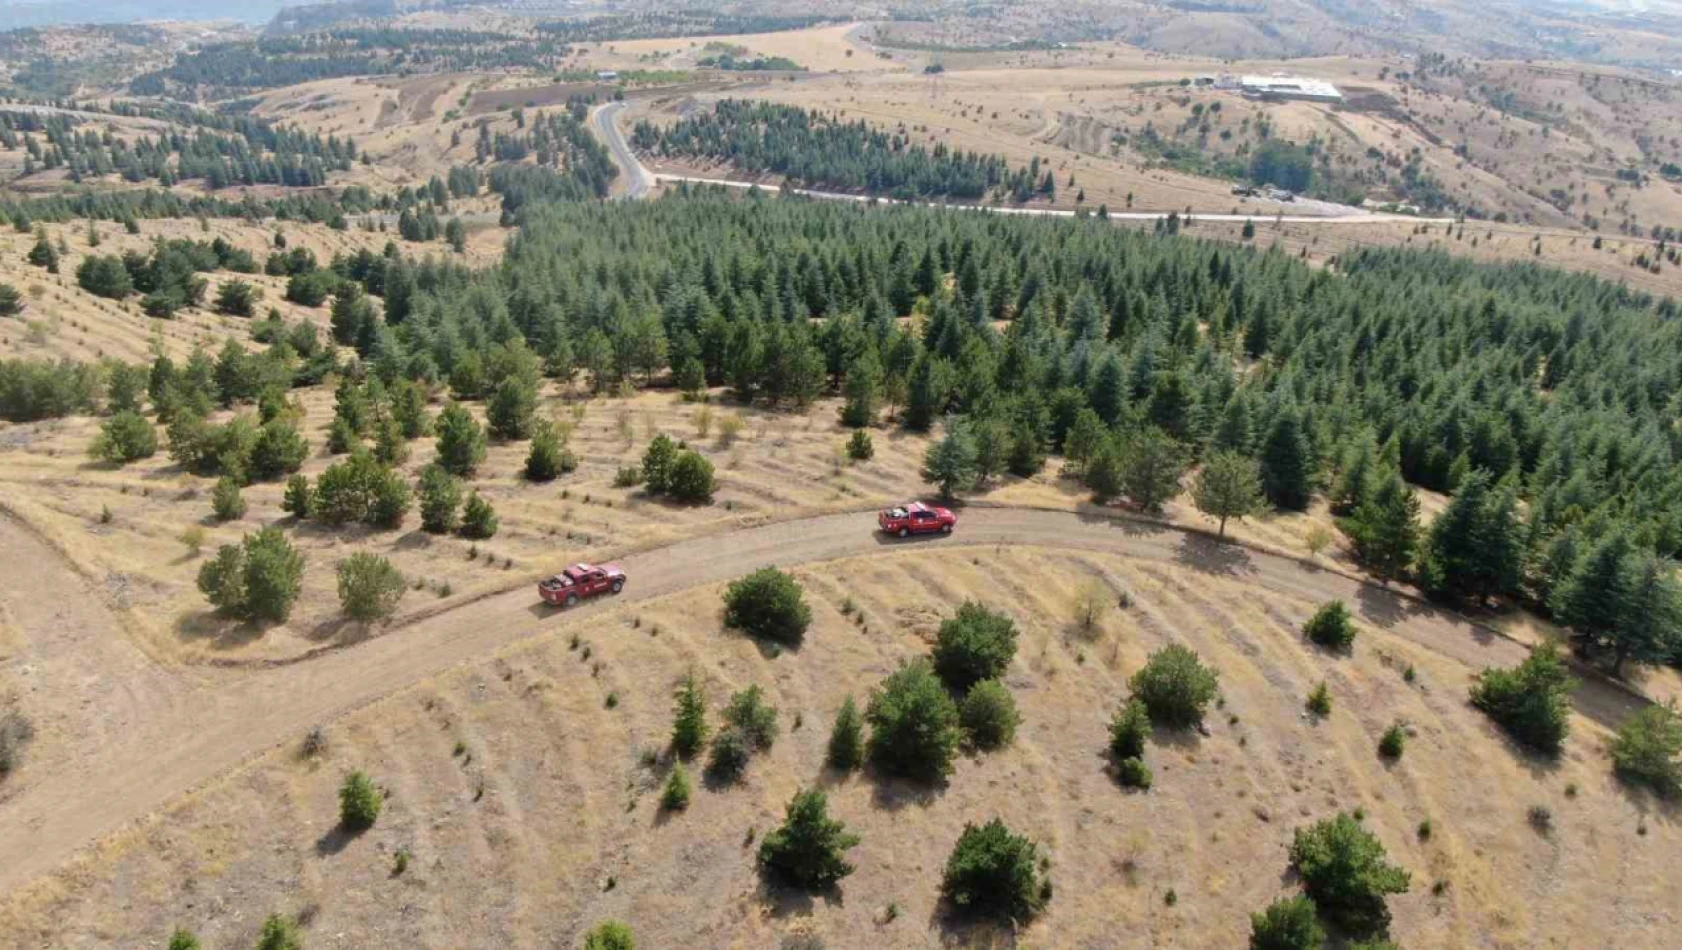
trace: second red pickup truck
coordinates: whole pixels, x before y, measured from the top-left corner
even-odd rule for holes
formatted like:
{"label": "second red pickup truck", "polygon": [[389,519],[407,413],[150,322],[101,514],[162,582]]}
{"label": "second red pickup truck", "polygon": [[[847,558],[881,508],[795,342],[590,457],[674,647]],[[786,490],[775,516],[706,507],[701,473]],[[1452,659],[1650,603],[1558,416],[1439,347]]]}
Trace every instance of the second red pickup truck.
{"label": "second red pickup truck", "polygon": [[607,592],[618,594],[626,582],[626,574],[617,564],[595,565],[579,563],[539,583],[538,587],[540,595],[545,602],[558,606],[571,607],[581,599]]}
{"label": "second red pickup truck", "polygon": [[903,538],[913,534],[950,533],[955,526],[956,517],[950,510],[942,507],[930,506],[917,502],[911,502],[879,512],[878,525],[883,532]]}

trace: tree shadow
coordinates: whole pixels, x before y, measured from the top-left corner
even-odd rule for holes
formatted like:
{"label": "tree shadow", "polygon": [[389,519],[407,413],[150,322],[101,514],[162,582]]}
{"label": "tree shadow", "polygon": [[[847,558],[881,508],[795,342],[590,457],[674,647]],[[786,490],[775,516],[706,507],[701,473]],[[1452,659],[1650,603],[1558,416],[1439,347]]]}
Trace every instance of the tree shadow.
{"label": "tree shadow", "polygon": [[878,546],[912,545],[939,541],[951,537],[951,534],[939,533],[910,534],[902,538],[879,530],[872,533]]}
{"label": "tree shadow", "polygon": [[1428,613],[1426,608],[1385,587],[1362,584],[1357,592],[1358,610],[1362,618],[1383,629],[1390,629],[1414,616]]}
{"label": "tree shadow", "polygon": [[177,620],[175,627],[178,638],[190,642],[207,642],[217,650],[234,650],[261,639],[268,627],[260,622],[236,620],[213,610],[189,612]]}
{"label": "tree shadow", "polygon": [[1227,576],[1235,576],[1255,572],[1248,550],[1234,543],[1223,542],[1198,534],[1189,533],[1182,536],[1180,544],[1176,547],[1174,557],[1175,562],[1206,573]]}
{"label": "tree shadow", "polygon": [[956,948],[985,948],[1001,950],[1019,946],[1017,928],[1013,923],[1001,921],[959,908],[943,897],[936,905],[929,918],[929,926],[939,932],[940,946]]}
{"label": "tree shadow", "polygon": [[343,637],[341,642],[346,645],[368,639],[374,625],[354,621],[349,618],[340,616],[320,622],[302,634],[304,638],[313,642],[325,642],[339,639],[342,632],[350,629],[351,635]]}
{"label": "tree shadow", "polygon": [[339,854],[352,842],[361,835],[364,829],[352,829],[339,822],[319,838],[315,845],[315,851],[319,857],[329,857]]}
{"label": "tree shadow", "polygon": [[1152,743],[1181,752],[1194,752],[1200,748],[1204,735],[1194,726],[1189,727],[1158,725],[1153,725],[1150,738]]}
{"label": "tree shadow", "polygon": [[898,812],[910,807],[926,808],[934,804],[945,792],[947,785],[945,780],[929,782],[884,775],[871,768],[866,775],[873,782],[872,803],[876,808],[893,813]]}
{"label": "tree shadow", "polygon": [[814,913],[819,900],[829,906],[844,907],[844,900],[841,889],[835,885],[812,891],[780,881],[774,873],[761,868],[756,898],[772,918],[780,920],[811,917]]}

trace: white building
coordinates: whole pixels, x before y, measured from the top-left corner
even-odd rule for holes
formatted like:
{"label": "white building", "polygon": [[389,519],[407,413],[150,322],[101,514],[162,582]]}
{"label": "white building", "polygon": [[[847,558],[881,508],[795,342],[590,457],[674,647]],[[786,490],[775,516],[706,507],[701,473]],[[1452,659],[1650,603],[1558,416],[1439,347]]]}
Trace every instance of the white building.
{"label": "white building", "polygon": [[1341,102],[1344,96],[1333,84],[1322,80],[1276,74],[1271,76],[1247,75],[1240,77],[1238,87],[1245,97],[1264,99],[1291,99],[1333,102]]}

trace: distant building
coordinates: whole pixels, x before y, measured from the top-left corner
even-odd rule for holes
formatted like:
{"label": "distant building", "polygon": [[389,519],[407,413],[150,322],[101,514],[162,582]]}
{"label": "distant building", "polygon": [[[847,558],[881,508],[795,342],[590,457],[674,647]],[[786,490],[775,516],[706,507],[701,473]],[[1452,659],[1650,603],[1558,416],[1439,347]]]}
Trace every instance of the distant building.
{"label": "distant building", "polygon": [[1259,99],[1287,99],[1332,102],[1339,102],[1343,100],[1341,92],[1329,82],[1301,77],[1278,75],[1269,76],[1245,75],[1238,80],[1238,88],[1244,96]]}
{"label": "distant building", "polygon": [[598,80],[606,82],[616,81],[620,78],[616,70],[600,70],[597,75]]}

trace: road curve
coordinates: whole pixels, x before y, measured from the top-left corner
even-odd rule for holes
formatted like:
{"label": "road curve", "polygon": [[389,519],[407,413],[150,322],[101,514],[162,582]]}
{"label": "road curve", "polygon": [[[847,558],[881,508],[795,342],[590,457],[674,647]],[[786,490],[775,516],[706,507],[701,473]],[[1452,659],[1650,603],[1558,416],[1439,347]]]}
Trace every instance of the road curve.
{"label": "road curve", "polygon": [[[0,894],[64,865],[79,849],[307,730],[443,671],[534,636],[584,621],[606,605],[591,602],[572,612],[553,613],[524,586],[443,612],[304,663],[254,673],[221,671],[191,702],[171,705],[146,721],[131,723],[126,742],[108,747],[97,767],[44,776],[0,806]],[[1171,560],[1195,569],[1237,577],[1257,587],[1315,601],[1345,598],[1368,625],[1466,663],[1470,668],[1516,663],[1526,648],[1448,613],[1422,606],[1391,591],[1285,557],[1215,542],[1196,532],[1100,515],[1016,508],[977,508],[965,513],[957,535],[904,542],[880,536],[866,513],[836,514],[743,528],[721,535],[694,539],[623,558],[631,583],[614,604],[649,599],[733,578],[765,565],[792,566],[867,554],[899,555],[965,546],[1009,545],[1097,551],[1156,561]],[[1643,701],[1608,683],[1587,680],[1577,695],[1578,710],[1601,723],[1617,723]]]}
{"label": "road curve", "polygon": [[598,137],[608,146],[625,182],[625,197],[635,200],[646,197],[654,182],[652,176],[636,157],[625,140],[617,125],[617,117],[627,104],[622,101],[615,101],[596,108],[590,116]]}

